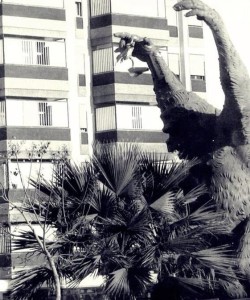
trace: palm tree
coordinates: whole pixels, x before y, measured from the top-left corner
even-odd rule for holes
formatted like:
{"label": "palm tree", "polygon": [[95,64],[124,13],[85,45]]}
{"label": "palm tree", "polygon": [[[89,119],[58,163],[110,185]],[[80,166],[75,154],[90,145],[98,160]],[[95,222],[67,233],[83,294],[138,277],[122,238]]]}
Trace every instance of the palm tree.
{"label": "palm tree", "polygon": [[[71,266],[78,282],[90,273],[95,273],[104,276],[106,281],[104,288],[105,293],[112,299],[135,299],[143,294],[152,286],[161,287],[167,280],[173,291],[173,300],[178,289],[184,295],[204,294],[207,296],[215,293],[219,290],[223,293],[237,297],[245,294],[244,289],[238,280],[234,270],[235,266],[235,260],[226,245],[220,245],[220,237],[224,236],[229,234],[228,225],[222,220],[222,214],[216,211],[212,203],[204,204],[200,198],[206,194],[206,188],[202,185],[189,189],[185,183],[190,174],[190,169],[200,163],[195,159],[178,163],[170,163],[166,154],[159,158],[155,155],[143,152],[134,144],[97,144],[94,149],[93,166],[99,182],[97,197],[91,198],[89,203],[94,210],[95,216],[91,223],[91,247],[83,245],[82,251],[77,254],[77,258],[72,260]],[[157,274],[158,285],[155,285],[153,274]]]}
{"label": "palm tree", "polygon": [[[53,182],[40,182],[38,190],[48,197],[39,197],[33,206],[40,215],[46,225],[54,228],[55,236],[54,241],[46,241],[46,245],[55,262],[59,277],[66,279],[75,286],[90,274],[102,275],[105,280],[104,291],[108,298],[114,300],[134,300],[153,288],[153,298],[160,299],[158,295],[164,285],[168,287],[168,293],[174,299],[186,295],[208,295],[216,294],[218,290],[235,297],[244,295],[244,290],[235,273],[235,258],[225,245],[221,245],[220,238],[229,234],[227,225],[211,203],[205,204],[200,200],[206,193],[206,188],[202,185],[189,188],[186,182],[190,175],[190,169],[200,163],[195,159],[178,163],[170,163],[166,154],[161,157],[141,151],[136,144],[95,144],[92,162],[81,167],[65,162],[61,168],[55,169]],[[44,282],[53,285],[54,279],[50,266],[37,266],[28,273],[23,271],[14,282],[14,291],[15,299],[25,299],[19,296],[21,291],[28,290],[29,296]],[[29,237],[23,233],[15,242],[16,247],[29,248],[35,251],[40,251],[34,241],[33,236]],[[30,274],[39,274],[34,277]]]}
{"label": "palm tree", "polygon": [[76,245],[75,241],[77,233],[74,228],[80,218],[82,226],[89,221],[82,217],[88,214],[89,206],[86,199],[91,198],[95,191],[94,186],[96,181],[90,165],[77,166],[70,164],[68,160],[63,160],[55,166],[53,173],[53,178],[50,182],[43,179],[38,182],[30,178],[31,183],[35,188],[35,192],[31,195],[27,195],[28,200],[18,209],[22,214],[29,226],[29,230],[18,230],[12,241],[12,248],[17,251],[26,249],[28,257],[42,257],[42,264],[29,267],[24,270],[15,272],[12,282],[12,288],[11,292],[13,300],[32,299],[36,299],[36,293],[39,288],[45,285],[55,290],[56,294],[56,300],[61,300],[61,282],[68,278],[72,275],[70,269],[63,267],[65,263],[71,256]]}

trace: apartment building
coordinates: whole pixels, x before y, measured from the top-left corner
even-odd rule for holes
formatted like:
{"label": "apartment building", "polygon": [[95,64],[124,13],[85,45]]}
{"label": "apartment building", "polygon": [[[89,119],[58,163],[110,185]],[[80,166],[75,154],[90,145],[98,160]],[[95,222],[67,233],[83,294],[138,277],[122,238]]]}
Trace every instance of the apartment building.
{"label": "apartment building", "polygon": [[[113,33],[125,31],[151,38],[160,49],[170,67],[189,90],[194,91],[205,97],[206,89],[202,23],[194,19],[187,19],[173,11],[172,7],[176,0],[146,0],[129,0],[124,1],[116,0],[0,0],[0,73],[0,181],[3,190],[11,201],[20,201],[23,197],[23,184],[27,189],[31,163],[34,175],[41,164],[45,177],[50,178],[53,164],[51,162],[55,154],[59,155],[65,151],[74,161],[83,162],[91,155],[91,145],[94,140],[102,142],[111,141],[116,142],[135,141],[145,148],[159,153],[166,152],[165,136],[161,130],[163,126],[153,90],[151,76],[149,72],[137,77],[130,77],[128,70],[131,66],[131,61],[116,63],[116,51],[119,41]],[[0,201],[0,300],[7,288],[13,269],[22,268],[23,261],[11,252],[11,244],[9,223],[21,223],[16,213],[10,219],[8,203],[1,196]],[[37,149],[49,142],[49,146],[41,161],[41,154]],[[23,180],[16,176],[17,171],[16,167],[17,159]],[[145,66],[142,62],[135,60],[135,67]],[[5,157],[14,148],[14,155]]]}

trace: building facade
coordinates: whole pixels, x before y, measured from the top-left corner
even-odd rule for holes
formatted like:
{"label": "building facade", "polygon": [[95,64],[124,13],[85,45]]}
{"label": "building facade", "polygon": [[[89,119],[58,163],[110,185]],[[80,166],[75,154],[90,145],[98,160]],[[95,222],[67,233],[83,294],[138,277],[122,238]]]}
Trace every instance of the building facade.
{"label": "building facade", "polygon": [[[130,141],[139,143],[142,147],[159,153],[166,152],[165,136],[161,130],[163,126],[153,90],[151,76],[149,72],[135,78],[129,75],[128,71],[132,62],[116,63],[116,51],[119,41],[113,34],[124,31],[151,38],[160,49],[172,71],[178,76],[188,90],[193,90],[206,98],[205,64],[202,23],[192,18],[187,20],[181,13],[177,14],[172,8],[176,0],[146,0],[129,0],[124,1],[114,0],[0,0],[0,155],[0,179],[2,190],[0,201],[0,300],[8,286],[13,269],[27,267],[21,255],[11,253],[9,223],[22,224],[17,212],[12,213],[10,221],[9,204],[5,201],[4,194],[12,201],[23,201],[23,187],[30,189],[28,179],[32,165],[34,175],[42,164],[43,176],[50,178],[53,164],[51,162],[54,156],[66,152],[75,162],[84,162],[91,154],[91,144],[96,140],[102,142],[110,141],[117,142]],[[145,66],[142,62],[135,60],[135,67]],[[22,173],[22,180],[16,174]],[[44,145],[47,151],[42,152]]]}

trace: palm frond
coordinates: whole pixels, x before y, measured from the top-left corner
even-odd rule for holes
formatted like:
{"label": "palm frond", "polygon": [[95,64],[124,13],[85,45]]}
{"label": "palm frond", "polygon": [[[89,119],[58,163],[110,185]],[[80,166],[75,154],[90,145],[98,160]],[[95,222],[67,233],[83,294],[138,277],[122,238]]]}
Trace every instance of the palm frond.
{"label": "palm frond", "polygon": [[[43,251],[38,243],[35,235],[32,231],[18,230],[18,234],[13,234],[12,245],[12,250],[18,251],[19,250],[23,250],[23,249],[41,252]],[[39,235],[38,234],[38,238],[42,241],[43,241],[43,237]]]}
{"label": "palm frond", "polygon": [[201,294],[205,292],[203,291],[208,291],[209,289],[209,283],[206,279],[201,277],[195,278],[179,277],[175,277],[179,284],[179,286],[181,286],[183,291],[185,291],[185,290],[190,293],[190,291],[193,295],[197,294]]}
{"label": "palm frond", "polygon": [[95,255],[79,255],[75,256],[71,259],[71,263],[69,267],[73,273],[73,277],[72,284],[77,284],[81,282],[81,281],[90,274],[96,273],[94,272],[98,269],[99,269],[101,261],[101,256],[102,255],[99,254]]}
{"label": "palm frond", "polygon": [[198,159],[194,159],[189,161],[182,161],[181,163],[177,163],[169,161],[156,161],[150,158],[150,153],[148,158],[145,153],[140,167],[140,168],[143,175],[145,188],[144,195],[149,205],[153,202],[158,199],[166,193],[179,187],[180,183],[188,176],[191,168],[199,163]]}
{"label": "palm frond", "polygon": [[45,266],[37,266],[39,267],[34,267],[24,271],[20,271],[15,273],[14,278],[11,282],[11,295],[13,300],[24,300],[28,299],[33,295],[34,295],[39,288],[45,283],[49,286],[53,285],[53,274],[51,270]]}
{"label": "palm frond", "polygon": [[117,210],[116,195],[109,189],[105,186],[101,185],[96,192],[95,196],[88,199],[88,203],[100,217],[105,218],[112,218],[115,214]]}
{"label": "palm frond", "polygon": [[207,244],[207,243],[203,238],[202,240],[198,234],[197,236],[197,229],[193,230],[190,230],[187,232],[182,233],[184,234],[175,234],[169,237],[167,241],[163,244],[165,251],[169,251],[180,254],[194,251],[204,249],[204,248]]}
{"label": "palm frond", "polygon": [[138,165],[138,146],[131,144],[128,143],[124,144],[96,144],[94,148],[93,162],[100,181],[119,196],[123,193],[124,189],[128,186],[135,176],[137,171]]}
{"label": "palm frond", "polygon": [[105,227],[105,232],[109,235],[105,238],[113,239],[113,242],[120,243],[125,240],[128,247],[131,241],[144,242],[150,240],[152,236],[151,229],[149,224],[148,213],[146,209],[143,209],[129,218],[123,216],[118,214],[116,214],[115,218],[109,219],[102,219],[101,225]]}
{"label": "palm frond", "polygon": [[204,185],[198,185],[192,189],[187,193],[178,199],[179,201],[186,205],[195,202],[198,198],[206,193],[207,193],[207,187]]}
{"label": "palm frond", "polygon": [[128,270],[125,268],[121,268],[111,273],[107,281],[105,288],[106,293],[112,296],[119,297],[122,295],[129,295],[130,293],[130,291],[128,279]]}
{"label": "palm frond", "polygon": [[229,248],[228,246],[224,245],[225,246],[220,246],[212,248],[212,247],[194,252],[191,253],[191,256],[197,260],[201,265],[210,269],[213,269],[218,273],[228,278],[232,277],[233,278],[237,278],[236,274],[232,271],[236,266],[236,261],[234,256],[232,252]]}
{"label": "palm frond", "polygon": [[123,295],[129,296],[130,299],[135,299],[136,296],[141,296],[153,282],[152,275],[149,268],[130,267],[125,268],[121,268],[109,274],[105,288],[107,294],[113,297],[119,297]]}
{"label": "palm frond", "polygon": [[174,202],[175,198],[175,193],[174,193],[170,191],[168,192],[167,192],[162,196],[151,204],[150,207],[159,212],[166,214],[173,214],[175,206]]}
{"label": "palm frond", "polygon": [[209,205],[209,203],[199,207],[188,215],[191,224],[206,224],[212,221],[217,223],[220,222],[222,223],[223,219],[223,214],[217,211],[215,206],[213,205]]}

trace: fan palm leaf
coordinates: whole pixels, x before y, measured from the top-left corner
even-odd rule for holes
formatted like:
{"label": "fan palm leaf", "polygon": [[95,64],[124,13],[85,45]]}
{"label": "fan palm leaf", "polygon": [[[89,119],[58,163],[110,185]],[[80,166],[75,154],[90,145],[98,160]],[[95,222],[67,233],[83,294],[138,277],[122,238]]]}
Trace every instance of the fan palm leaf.
{"label": "fan palm leaf", "polygon": [[138,168],[138,147],[134,144],[129,144],[112,144],[104,145],[96,144],[94,148],[94,152],[93,161],[95,167],[98,174],[99,180],[110,189],[118,196],[122,195],[135,176]]}
{"label": "fan palm leaf", "polygon": [[49,286],[53,285],[53,274],[51,270],[51,269],[46,266],[37,266],[39,267],[34,267],[28,270],[16,272],[14,278],[11,283],[11,295],[13,300],[24,300],[28,299],[33,295],[34,295],[39,288],[45,283]]}
{"label": "fan palm leaf", "polygon": [[93,208],[96,213],[102,218],[113,218],[115,215],[117,211],[117,206],[116,195],[109,189],[105,186],[104,185],[100,185],[97,190],[94,197],[90,197],[88,200],[89,205]]}
{"label": "fan palm leaf", "polygon": [[172,215],[174,213],[175,209],[174,201],[175,199],[175,193],[174,193],[170,191],[168,192],[167,192],[151,204],[150,203],[150,207],[159,212]]}
{"label": "fan palm leaf", "polygon": [[235,261],[232,251],[228,249],[230,248],[227,246],[219,246],[217,247],[204,249],[194,252],[191,253],[191,256],[198,262],[202,265],[210,269],[214,269],[217,272],[224,276],[229,278],[230,277],[237,278],[236,274],[232,271],[236,266],[236,259]]}
{"label": "fan palm leaf", "polygon": [[[24,230],[20,230],[19,229],[18,234],[12,235],[13,236],[12,243],[12,250],[19,251],[24,249],[28,250],[39,251],[37,252],[42,252],[42,250],[37,242],[37,239],[34,233],[35,232]],[[39,235],[37,235],[38,237],[41,241],[43,240],[43,236]]]}
{"label": "fan palm leaf", "polygon": [[143,175],[145,187],[144,195],[148,203],[150,204],[161,197],[168,191],[176,189],[183,180],[186,179],[189,174],[190,169],[199,163],[198,159],[194,159],[189,161],[182,161],[181,163],[177,163],[169,161],[159,161],[153,156],[152,158],[150,154],[144,153],[142,157],[142,161],[140,163],[141,172]]}
{"label": "fan palm leaf", "polygon": [[136,299],[136,296],[140,296],[146,291],[148,286],[153,283],[152,274],[148,268],[144,268],[138,266],[134,267],[126,267],[116,270],[108,275],[107,282],[105,288],[106,293],[112,297],[118,297],[125,296],[129,299]]}

